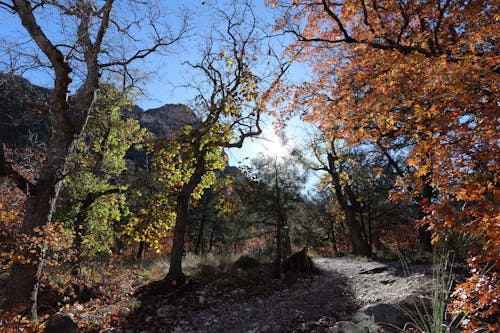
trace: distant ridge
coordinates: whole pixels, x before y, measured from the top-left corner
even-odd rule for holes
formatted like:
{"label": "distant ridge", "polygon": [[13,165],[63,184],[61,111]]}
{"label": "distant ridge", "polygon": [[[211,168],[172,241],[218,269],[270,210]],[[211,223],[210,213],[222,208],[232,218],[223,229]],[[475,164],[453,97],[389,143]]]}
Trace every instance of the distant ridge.
{"label": "distant ridge", "polygon": [[[10,147],[22,147],[34,144],[33,139],[47,143],[50,135],[47,124],[49,113],[49,103],[51,90],[34,85],[24,78],[0,73],[0,139]],[[129,105],[124,112],[125,117],[138,120],[143,128],[147,128],[153,135],[153,140],[159,140],[171,137],[173,133],[186,124],[195,124],[199,122],[194,112],[185,105],[181,104],[166,104],[161,107],[145,110],[136,105]]]}

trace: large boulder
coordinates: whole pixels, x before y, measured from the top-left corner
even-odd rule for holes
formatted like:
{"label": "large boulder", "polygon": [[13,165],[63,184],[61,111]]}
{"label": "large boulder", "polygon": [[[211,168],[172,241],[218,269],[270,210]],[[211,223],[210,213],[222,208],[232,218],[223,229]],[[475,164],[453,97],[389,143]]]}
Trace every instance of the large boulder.
{"label": "large boulder", "polygon": [[56,313],[48,318],[45,323],[45,327],[44,332],[47,333],[74,333],[78,331],[79,327],[73,319],[72,314],[64,314]]}

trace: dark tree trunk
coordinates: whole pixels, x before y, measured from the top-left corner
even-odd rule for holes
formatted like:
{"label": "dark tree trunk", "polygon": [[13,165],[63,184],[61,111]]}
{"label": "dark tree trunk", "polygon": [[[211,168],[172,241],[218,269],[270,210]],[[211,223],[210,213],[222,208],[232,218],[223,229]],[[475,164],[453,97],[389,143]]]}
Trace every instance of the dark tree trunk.
{"label": "dark tree trunk", "polygon": [[371,207],[372,206],[368,205],[368,242],[371,250],[372,249],[373,249],[372,229],[372,218]]}
{"label": "dark tree trunk", "polygon": [[137,258],[136,256],[137,261],[141,262],[142,263],[144,252],[145,247],[145,243],[144,241],[140,241],[137,253]]}
{"label": "dark tree trunk", "polygon": [[284,223],[285,221],[284,228],[284,240],[283,257],[285,258],[289,257],[292,253],[291,241],[290,236],[290,226],[289,226],[287,217],[285,214],[284,219]]}
{"label": "dark tree trunk", "polygon": [[[418,228],[418,241],[419,249],[422,253],[425,252],[433,252],[432,237],[432,232],[427,229],[429,225],[424,225]],[[426,184],[423,190],[422,194],[422,198],[429,203],[431,202],[433,195],[433,187],[428,184]],[[424,212],[422,208],[420,208],[420,219],[424,218],[426,214]]]}
{"label": "dark tree trunk", "polygon": [[331,236],[331,239],[334,252],[337,254],[339,253],[337,241],[335,233],[334,223],[334,219],[332,218],[330,214],[328,214],[328,218]]}
{"label": "dark tree trunk", "polygon": [[[59,192],[61,188],[61,181],[59,173],[64,171],[69,148],[73,140],[63,135],[57,136],[56,134],[51,146],[53,153],[52,158],[49,153],[49,156],[41,172],[41,176],[29,195],[27,201],[21,232],[30,237],[35,236],[35,228],[49,227],[52,215]],[[33,263],[27,264],[16,261],[13,266],[3,288],[3,295],[5,299],[5,306],[10,307],[21,304],[26,304],[32,299],[36,298],[36,295],[32,295],[37,282],[37,275],[38,263],[43,260],[42,253],[41,247],[34,254],[27,251],[19,254],[30,259]],[[53,146],[58,145],[53,142],[60,142],[59,148]]]}
{"label": "dark tree trunk", "polygon": [[275,239],[276,243],[276,250],[274,268],[274,274],[276,278],[281,277],[281,269],[283,253],[282,246],[283,239],[282,238],[282,230],[286,222],[285,218],[281,204],[281,191],[279,183],[278,170],[275,162],[275,213],[277,218]]}
{"label": "dark tree trunk", "polygon": [[174,238],[170,258],[170,265],[168,273],[164,280],[171,283],[184,280],[185,276],[182,270],[182,261],[184,250],[185,237],[187,225],[189,202],[193,191],[200,182],[205,172],[205,152],[200,152],[195,168],[195,169],[188,182],[183,185],[177,198],[176,209],[176,222],[174,230]]}
{"label": "dark tree trunk", "polygon": [[195,252],[196,254],[200,254],[203,252],[204,246],[203,248],[204,229],[206,218],[206,216],[204,212],[200,221],[200,225],[198,233],[197,240],[195,246]]}
{"label": "dark tree trunk", "polygon": [[176,280],[184,278],[184,275],[182,271],[182,259],[184,250],[185,236],[187,225],[188,209],[189,205],[190,193],[182,193],[177,197],[176,212],[176,222],[174,230],[174,239],[170,256],[170,264],[169,271],[167,275],[167,279],[172,280]]}
{"label": "dark tree trunk", "polygon": [[[426,230],[428,226],[422,226],[418,228],[418,247],[421,252],[433,252],[432,239],[432,235],[431,231]],[[404,177],[404,173],[403,171],[384,146],[379,140],[377,143],[382,152],[386,157],[393,168],[400,177]],[[433,189],[425,179],[429,177],[425,175],[421,178],[426,184],[421,195],[421,198],[426,199],[430,202],[433,196]],[[419,207],[419,218],[421,219],[426,216],[421,207]]]}
{"label": "dark tree trunk", "polygon": [[367,228],[364,219],[364,215],[362,211],[360,209],[359,211],[360,223],[361,225],[363,240],[364,238],[369,245],[369,237],[367,232]]}
{"label": "dark tree trunk", "polygon": [[209,241],[209,245],[208,252],[211,252],[213,248],[214,243],[215,229],[215,220],[212,220],[211,227],[211,232]]}
{"label": "dark tree trunk", "polygon": [[371,251],[367,241],[363,238],[363,234],[359,223],[355,217],[355,213],[349,208],[345,211],[346,217],[346,227],[352,247],[352,253],[358,255],[367,256],[371,255]]}
{"label": "dark tree trunk", "polygon": [[371,250],[366,238],[363,237],[363,231],[359,223],[356,219],[356,211],[355,206],[356,202],[353,194],[348,185],[346,187],[345,192],[348,192],[352,195],[348,196],[352,204],[348,204],[347,199],[342,186],[339,174],[335,165],[337,158],[333,146],[332,147],[332,151],[327,154],[329,169],[328,171],[332,177],[332,179],[337,199],[345,215],[345,223],[347,231],[352,247],[352,251],[354,254],[366,256],[371,255]]}
{"label": "dark tree trunk", "polygon": [[281,275],[282,252],[282,238],[281,234],[282,228],[281,220],[279,217],[277,220],[275,239],[276,245],[276,250],[274,266],[274,276],[278,279]]}
{"label": "dark tree trunk", "polygon": [[[51,138],[46,160],[41,170],[40,177],[27,197],[26,207],[21,232],[28,236],[33,236],[35,228],[49,227],[52,215],[62,184],[69,155],[78,136],[84,129],[99,82],[99,66],[97,61],[104,35],[107,29],[112,5],[112,1],[107,1],[101,14],[101,22],[98,35],[93,44],[89,36],[89,24],[91,13],[80,18],[78,29],[78,42],[85,50],[83,54],[87,71],[85,79],[76,97],[75,107],[71,109],[67,99],[71,81],[70,74],[72,70],[61,52],[47,37],[40,27],[34,15],[32,6],[29,1],[14,0],[14,7],[21,20],[23,26],[40,49],[49,60],[55,74],[54,85],[51,102],[50,118]],[[3,287],[6,306],[27,303],[30,299],[30,294],[34,293],[31,298],[34,302],[34,313],[36,313],[37,269],[42,267],[43,257],[46,244],[34,256],[27,252],[21,254],[40,263],[40,265],[15,262],[7,280]]]}

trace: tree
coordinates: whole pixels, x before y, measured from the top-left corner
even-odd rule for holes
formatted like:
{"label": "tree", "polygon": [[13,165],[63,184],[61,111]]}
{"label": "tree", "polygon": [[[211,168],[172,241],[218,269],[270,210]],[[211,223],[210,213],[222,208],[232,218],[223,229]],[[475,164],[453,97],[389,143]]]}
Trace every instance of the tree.
{"label": "tree", "polygon": [[[313,166],[313,170],[322,170],[327,172],[331,179],[331,183],[338,202],[345,216],[345,225],[351,242],[353,254],[367,256],[371,255],[371,247],[364,223],[362,217],[361,204],[358,196],[354,191],[352,184],[350,180],[350,175],[346,175],[344,168],[345,162],[338,152],[338,143],[333,139],[330,144],[327,144],[326,151],[321,152],[318,143],[313,143],[313,148],[314,154],[319,164],[318,166]],[[326,161],[323,160],[323,152],[326,156]]]}
{"label": "tree", "polygon": [[[273,234],[275,250],[274,255],[274,277],[281,277],[283,259],[290,255],[292,251],[292,228],[300,229],[310,222],[307,217],[301,214],[305,200],[300,193],[305,176],[303,171],[298,167],[299,163],[293,158],[278,158],[274,156],[267,156],[261,155],[252,160],[248,175],[254,182],[250,189],[251,195],[243,205],[239,222],[255,229],[263,230],[270,229],[269,233]],[[307,244],[308,238],[303,236],[302,242]]]}
{"label": "tree", "polygon": [[[330,241],[334,254],[339,255],[343,253],[343,250],[341,246],[341,236],[344,230],[343,225],[340,220],[341,212],[335,198],[332,192],[330,183],[320,182],[316,191],[314,198],[313,198],[315,218],[323,232],[326,232],[327,240]],[[321,236],[316,238],[321,241]]]}
{"label": "tree", "polygon": [[85,250],[90,256],[101,253],[108,253],[115,239],[115,229],[114,224],[118,224],[129,212],[127,201],[125,195],[128,185],[121,185],[120,175],[127,169],[125,155],[130,148],[140,148],[147,136],[147,130],[141,129],[138,120],[124,119],[123,112],[124,108],[132,103],[124,94],[111,84],[102,84],[93,106],[92,117],[88,120],[87,129],[75,144],[75,148],[69,159],[65,183],[60,202],[61,209],[56,210],[56,220],[63,221],[75,233],[74,246],[76,254],[75,268],[79,266]]}
{"label": "tree", "polygon": [[[484,281],[480,288],[494,290],[500,265],[498,223],[499,210],[494,198],[498,196],[498,144],[499,134],[496,122],[499,68],[498,63],[498,18],[493,1],[483,0],[466,2],[456,1],[386,1],[333,2],[326,0],[316,2],[304,0],[291,3],[284,1],[269,1],[270,5],[281,8],[285,13],[277,23],[277,29],[292,33],[298,39],[289,49],[290,54],[313,67],[315,75],[312,81],[293,88],[296,98],[292,107],[302,106],[305,118],[318,124],[328,132],[333,128],[340,128],[334,134],[351,146],[369,140],[375,142],[381,137],[391,135],[395,138],[410,138],[413,143],[408,153],[408,164],[412,172],[399,179],[393,197],[402,192],[419,199],[419,203],[426,214],[418,224],[425,225],[432,231],[434,240],[447,237],[451,229],[478,236],[482,241],[482,250],[470,255],[471,281]],[[476,298],[466,284],[457,288],[454,310],[469,314],[468,331],[478,326],[487,326],[492,330],[498,329],[498,307],[494,301],[496,292],[488,292],[481,298]]]}
{"label": "tree", "polygon": [[[88,1],[82,0],[72,4],[57,1],[43,2],[32,2],[24,0],[14,0],[10,2],[0,1],[0,7],[10,11],[19,17],[23,27],[33,42],[48,61],[48,67],[53,70],[54,84],[51,96],[49,119],[50,139],[47,156],[36,183],[24,179],[20,187],[28,195],[21,230],[24,235],[33,236],[36,229],[46,226],[50,223],[54,209],[66,172],[69,156],[78,138],[84,130],[93,105],[94,98],[99,87],[99,79],[104,69],[115,70],[123,69],[126,74],[132,61],[143,58],[152,53],[175,42],[180,36],[163,36],[158,34],[161,29],[152,29],[156,37],[149,47],[136,49],[130,54],[114,46],[110,30],[130,41],[131,45],[138,46],[127,28],[129,21],[122,27],[122,22],[112,15],[114,0],[98,1]],[[36,308],[37,280],[42,268],[44,250],[34,255],[21,254],[32,259],[28,262],[15,261],[3,290],[7,306],[25,303],[32,297],[35,303],[33,314],[36,318]],[[47,30],[41,27],[37,18],[40,15],[49,15],[53,13],[60,15],[64,29],[74,28],[72,34],[63,34],[67,39],[67,43],[59,44],[48,35]],[[4,176],[14,179],[22,179],[15,169],[6,166],[6,160],[2,158],[2,169],[8,171]],[[74,95],[68,98],[72,81],[80,85]]]}
{"label": "tree", "polygon": [[241,5],[234,5],[225,12],[221,10],[216,11],[222,16],[224,28],[208,39],[206,49],[199,63],[189,63],[190,67],[202,74],[199,85],[192,85],[199,93],[196,99],[195,109],[201,121],[197,126],[187,126],[170,148],[162,151],[166,154],[177,152],[176,158],[183,161],[185,170],[175,196],[175,218],[174,237],[170,260],[169,271],[165,279],[169,283],[175,284],[185,278],[181,267],[187,223],[189,202],[195,191],[209,186],[207,181],[212,172],[223,167],[216,159],[221,155],[223,148],[240,148],[246,138],[261,134],[260,117],[268,97],[264,85],[275,84],[281,77],[286,66],[281,66],[278,74],[272,73],[271,83],[266,81],[269,77],[257,76],[260,46],[256,20],[251,6],[248,2]]}

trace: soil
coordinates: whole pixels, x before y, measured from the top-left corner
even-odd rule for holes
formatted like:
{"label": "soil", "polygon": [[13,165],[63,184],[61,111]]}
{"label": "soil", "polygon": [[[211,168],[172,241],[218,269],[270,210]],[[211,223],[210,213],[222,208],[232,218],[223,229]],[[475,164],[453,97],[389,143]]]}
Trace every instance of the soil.
{"label": "soil", "polygon": [[192,280],[180,288],[163,292],[156,287],[143,294],[141,308],[130,317],[127,326],[114,331],[131,332],[255,332],[331,332],[336,322],[350,319],[360,307],[378,302],[395,303],[410,295],[426,293],[430,288],[432,274],[429,265],[412,266],[413,274],[408,275],[397,262],[358,261],[352,256],[338,258],[315,258],[314,263],[320,270],[320,274],[309,276],[299,275],[287,276],[283,281],[275,280],[261,282],[240,277],[239,279],[226,279],[221,275],[210,283]]}

